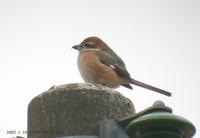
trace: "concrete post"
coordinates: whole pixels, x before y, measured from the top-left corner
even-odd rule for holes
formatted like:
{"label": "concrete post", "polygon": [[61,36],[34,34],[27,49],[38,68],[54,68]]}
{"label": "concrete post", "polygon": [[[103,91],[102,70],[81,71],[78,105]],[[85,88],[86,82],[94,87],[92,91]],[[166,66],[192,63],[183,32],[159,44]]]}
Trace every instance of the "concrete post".
{"label": "concrete post", "polygon": [[82,83],[80,84],[74,84],[62,85],[54,87],[39,95],[33,99],[30,103],[28,107],[28,138],[54,138],[68,136],[95,136],[99,137],[99,122],[107,118],[110,119],[115,119],[122,118],[135,113],[134,106],[130,100],[119,93],[113,90],[102,86]]}

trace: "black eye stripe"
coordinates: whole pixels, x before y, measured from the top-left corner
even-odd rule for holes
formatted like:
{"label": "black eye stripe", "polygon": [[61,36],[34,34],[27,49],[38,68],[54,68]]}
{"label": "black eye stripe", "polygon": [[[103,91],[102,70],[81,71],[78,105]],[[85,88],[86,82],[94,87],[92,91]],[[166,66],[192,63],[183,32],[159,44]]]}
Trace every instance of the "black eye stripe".
{"label": "black eye stripe", "polygon": [[87,48],[95,48],[95,45],[87,43],[83,45]]}

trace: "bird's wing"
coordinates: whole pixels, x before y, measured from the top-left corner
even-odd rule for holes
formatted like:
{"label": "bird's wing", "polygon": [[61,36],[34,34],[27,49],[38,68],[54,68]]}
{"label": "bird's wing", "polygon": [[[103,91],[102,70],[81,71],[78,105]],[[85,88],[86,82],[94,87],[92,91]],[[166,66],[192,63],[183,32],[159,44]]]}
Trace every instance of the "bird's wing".
{"label": "bird's wing", "polygon": [[107,51],[104,51],[107,53],[114,56],[115,58],[116,56],[115,60],[116,59],[119,65],[125,67],[125,63],[123,61],[112,49],[108,48]]}
{"label": "bird's wing", "polygon": [[126,69],[125,64],[121,64],[121,62],[120,62],[114,57],[110,54],[106,52],[102,51],[95,51],[97,52],[96,54],[101,62],[107,66],[111,68],[120,76],[125,78],[130,79],[130,75]]}

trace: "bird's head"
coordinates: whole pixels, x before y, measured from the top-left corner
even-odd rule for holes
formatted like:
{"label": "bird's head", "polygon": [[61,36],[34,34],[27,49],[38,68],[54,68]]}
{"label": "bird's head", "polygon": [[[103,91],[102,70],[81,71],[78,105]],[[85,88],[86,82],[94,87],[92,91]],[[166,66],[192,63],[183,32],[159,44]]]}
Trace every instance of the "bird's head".
{"label": "bird's head", "polygon": [[73,48],[79,51],[90,50],[99,50],[106,51],[108,48],[109,50],[109,48],[105,42],[99,38],[97,37],[89,37],[85,39],[78,45],[76,45],[71,48]]}

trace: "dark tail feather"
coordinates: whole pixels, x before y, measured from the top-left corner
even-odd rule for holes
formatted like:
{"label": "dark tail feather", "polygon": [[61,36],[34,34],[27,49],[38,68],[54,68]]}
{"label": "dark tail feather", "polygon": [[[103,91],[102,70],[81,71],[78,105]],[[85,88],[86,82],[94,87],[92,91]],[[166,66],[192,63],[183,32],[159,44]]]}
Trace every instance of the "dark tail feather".
{"label": "dark tail feather", "polygon": [[157,92],[161,94],[163,94],[167,96],[170,96],[173,95],[169,92],[156,87],[149,85],[139,81],[132,79],[132,84],[136,85],[137,86],[138,86],[151,90],[155,92]]}
{"label": "dark tail feather", "polygon": [[121,85],[127,88],[132,90],[133,89],[131,85],[129,84],[123,84]]}

